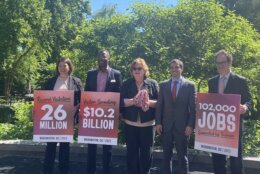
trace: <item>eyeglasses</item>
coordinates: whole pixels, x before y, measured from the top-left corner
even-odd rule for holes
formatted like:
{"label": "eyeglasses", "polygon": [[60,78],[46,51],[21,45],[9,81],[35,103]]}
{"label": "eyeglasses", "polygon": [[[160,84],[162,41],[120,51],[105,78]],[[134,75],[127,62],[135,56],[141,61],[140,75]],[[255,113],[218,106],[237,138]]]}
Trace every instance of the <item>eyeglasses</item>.
{"label": "eyeglasses", "polygon": [[215,62],[217,66],[218,65],[224,65],[228,63],[228,61],[223,61],[221,62]]}
{"label": "eyeglasses", "polygon": [[144,68],[141,67],[133,67],[133,71],[140,71]]}

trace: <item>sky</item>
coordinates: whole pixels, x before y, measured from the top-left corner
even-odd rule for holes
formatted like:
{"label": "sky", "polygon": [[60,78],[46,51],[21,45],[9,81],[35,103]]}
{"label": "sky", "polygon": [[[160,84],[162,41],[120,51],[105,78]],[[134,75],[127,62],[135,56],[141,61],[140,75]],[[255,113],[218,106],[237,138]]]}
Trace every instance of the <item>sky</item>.
{"label": "sky", "polygon": [[174,5],[172,6],[176,5],[177,1],[178,0],[92,0],[91,2],[92,10],[92,14],[96,13],[98,10],[102,8],[103,4],[117,4],[117,12],[119,13],[123,13],[127,12],[126,10],[129,6],[131,4],[134,2],[150,2],[163,3],[165,6]]}

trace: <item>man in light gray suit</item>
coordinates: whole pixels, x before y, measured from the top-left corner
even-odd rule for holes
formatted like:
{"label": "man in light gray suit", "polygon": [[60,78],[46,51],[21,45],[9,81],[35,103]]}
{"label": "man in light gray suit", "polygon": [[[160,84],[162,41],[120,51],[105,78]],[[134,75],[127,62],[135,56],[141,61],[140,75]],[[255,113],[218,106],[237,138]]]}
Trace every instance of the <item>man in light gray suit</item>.
{"label": "man in light gray suit", "polygon": [[193,130],[195,122],[195,87],[194,83],[186,79],[182,76],[183,68],[183,62],[178,59],[173,59],[170,63],[170,70],[172,78],[161,83],[160,86],[159,96],[158,97],[156,111],[156,130],[159,135],[163,134],[162,135],[163,147],[163,166],[162,173],[167,174],[172,174],[172,152],[174,144],[177,152],[178,162],[178,166],[177,164],[179,174],[188,174],[188,160],[187,153],[188,139]]}

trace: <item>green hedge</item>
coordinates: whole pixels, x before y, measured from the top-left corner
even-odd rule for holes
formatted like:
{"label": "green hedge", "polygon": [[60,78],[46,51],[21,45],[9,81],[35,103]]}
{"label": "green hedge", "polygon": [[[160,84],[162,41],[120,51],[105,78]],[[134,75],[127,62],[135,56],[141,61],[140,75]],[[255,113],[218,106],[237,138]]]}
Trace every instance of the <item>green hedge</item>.
{"label": "green hedge", "polygon": [[[4,140],[15,139],[32,139],[33,128],[32,115],[32,111],[33,105],[30,101],[25,103],[21,103],[17,104],[11,108],[15,114],[11,123],[0,123],[0,139]],[[244,154],[249,156],[259,156],[260,154],[260,121],[258,120],[246,120],[244,126],[245,126],[244,131]],[[119,128],[119,134],[118,141],[121,145],[125,143],[123,132],[123,125],[120,121]],[[162,138],[157,135],[155,138],[155,146],[161,146],[161,139]],[[189,148],[193,148],[194,144],[194,133],[191,137],[189,144]],[[75,129],[75,133],[74,138],[76,141],[77,135],[77,126]],[[2,111],[0,116],[1,118],[2,116]]]}
{"label": "green hedge", "polygon": [[14,111],[11,107],[7,106],[1,106],[0,109],[0,114],[1,112],[0,119],[0,123],[13,123]]}
{"label": "green hedge", "polygon": [[24,103],[20,103],[16,104],[11,108],[14,112],[15,114],[13,119],[11,122],[14,124],[8,123],[1,123],[0,126],[0,139],[4,140],[9,139],[32,139],[33,126],[32,117],[32,107],[33,107],[32,103],[28,102]]}
{"label": "green hedge", "polygon": [[244,153],[245,155],[256,156],[260,156],[260,120],[246,120],[244,126],[245,126],[244,131],[244,148],[243,146]]}

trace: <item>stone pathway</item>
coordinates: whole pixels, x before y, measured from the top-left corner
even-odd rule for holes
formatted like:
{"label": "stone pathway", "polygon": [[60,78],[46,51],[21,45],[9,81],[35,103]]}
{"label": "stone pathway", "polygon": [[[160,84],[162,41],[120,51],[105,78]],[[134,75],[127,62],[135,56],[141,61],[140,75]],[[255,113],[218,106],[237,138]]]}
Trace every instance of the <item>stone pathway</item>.
{"label": "stone pathway", "polygon": [[[41,174],[41,173],[43,162],[42,158],[36,157],[14,156],[16,155],[6,155],[0,157],[0,174]],[[73,161],[71,161],[70,165],[71,169],[71,173],[69,174],[86,174],[86,167],[85,162]],[[126,174],[126,168],[124,164],[122,164],[122,160],[118,159],[115,159],[114,162],[118,162],[119,163],[113,165],[113,169],[112,173],[115,174]],[[160,174],[160,169],[157,167],[153,167],[152,170],[151,174]],[[203,172],[199,172],[193,171],[194,172],[190,172],[190,174],[213,174],[211,173]],[[97,166],[98,170],[97,174],[101,174],[102,172],[100,163],[98,163]],[[58,163],[56,160],[55,165],[55,169],[54,174],[58,174]]]}

